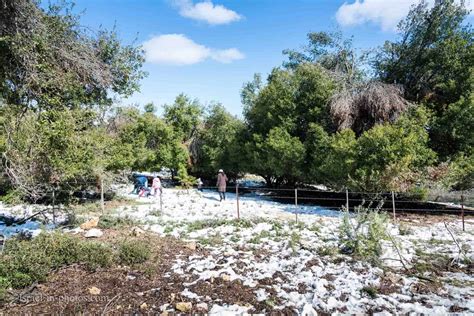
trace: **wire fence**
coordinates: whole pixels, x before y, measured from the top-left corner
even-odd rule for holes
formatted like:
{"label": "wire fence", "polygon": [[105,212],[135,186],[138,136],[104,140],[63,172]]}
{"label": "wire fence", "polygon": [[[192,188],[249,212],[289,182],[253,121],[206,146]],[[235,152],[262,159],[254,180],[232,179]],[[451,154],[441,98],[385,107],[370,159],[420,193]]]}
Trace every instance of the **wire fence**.
{"label": "wire fence", "polygon": [[[272,188],[243,186],[238,184],[226,188],[226,193],[235,193],[237,218],[240,218],[240,198],[251,195],[257,198],[270,200],[291,205],[314,205],[330,210],[339,211],[345,209],[349,211],[357,211],[358,207],[363,206],[370,209],[377,209],[387,212],[391,212],[394,220],[398,216],[405,213],[412,213],[433,215],[448,214],[460,215],[464,231],[465,227],[464,219],[466,215],[474,215],[474,209],[469,202],[474,200],[474,194],[470,192],[434,192],[429,195],[427,200],[416,200],[411,198],[404,193],[396,192],[381,192],[339,191],[324,191],[311,188]],[[104,214],[106,194],[115,194],[116,189],[111,181],[103,179],[78,182],[70,182],[75,185],[81,185],[93,194],[95,200],[100,200],[100,206]],[[78,193],[73,190],[63,187],[53,188],[44,195],[50,199],[54,221],[56,217],[56,212],[60,211],[61,205],[59,198],[62,194],[69,195]],[[199,188],[203,190],[217,191],[218,187],[210,186]],[[164,208],[160,193],[160,209]],[[298,220],[298,212],[295,211],[296,222]]]}
{"label": "wire fence", "polygon": [[[474,199],[471,192],[467,193],[463,192],[452,193],[449,198],[435,200],[431,200],[429,196],[427,200],[416,200],[411,198],[407,194],[398,192],[367,192],[351,191],[347,190],[343,191],[323,191],[314,189],[302,188],[288,189],[290,188],[276,188],[248,187],[238,185],[226,187],[226,192],[235,193],[236,197],[236,202],[237,218],[240,218],[240,211],[239,198],[251,194],[259,198],[268,199],[282,203],[291,204],[297,206],[302,204],[319,206],[329,210],[340,210],[357,211],[360,205],[370,209],[376,209],[387,212],[391,212],[394,220],[401,214],[411,213],[433,215],[441,215],[445,214],[458,215],[461,217],[463,230],[465,230],[465,215],[474,215],[474,208],[466,206],[466,201]],[[217,187],[208,186],[199,188],[205,190],[218,191]],[[298,212],[295,211],[296,221],[298,221]]]}

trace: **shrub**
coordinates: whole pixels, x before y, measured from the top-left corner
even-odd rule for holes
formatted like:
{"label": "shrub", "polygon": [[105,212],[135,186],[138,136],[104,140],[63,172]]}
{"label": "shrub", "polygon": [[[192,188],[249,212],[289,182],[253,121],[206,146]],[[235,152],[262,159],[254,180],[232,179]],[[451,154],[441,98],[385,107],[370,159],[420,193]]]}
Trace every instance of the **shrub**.
{"label": "shrub", "polygon": [[129,265],[135,264],[142,263],[148,260],[151,256],[151,251],[150,246],[143,241],[137,241],[131,240],[129,241],[125,241],[119,245],[119,258],[121,263]]}
{"label": "shrub", "polygon": [[381,245],[381,240],[388,238],[386,223],[387,221],[387,215],[378,211],[379,207],[373,211],[368,208],[358,207],[357,214],[354,219],[350,218],[347,211],[344,215],[343,220],[339,228],[340,246],[342,252],[366,259],[373,263],[378,263],[378,258],[381,254],[382,250]]}
{"label": "shrub", "polygon": [[111,266],[114,257],[111,247],[96,242],[82,241],[76,237],[56,232],[54,233],[42,233],[37,237],[31,240],[22,240],[15,238],[9,239],[5,246],[4,252],[0,257],[0,295],[2,290],[2,286],[6,284],[14,288],[20,288],[28,286],[35,282],[40,282],[45,280],[50,271],[68,265],[81,262],[85,264],[87,268],[92,270],[101,267]]}
{"label": "shrub", "polygon": [[99,217],[98,227],[103,229],[107,229],[120,227],[127,226],[133,226],[137,224],[137,221],[134,220],[128,217],[121,217],[106,215],[104,215]]}
{"label": "shrub", "polygon": [[368,295],[371,299],[375,299],[377,297],[378,291],[376,288],[370,286],[366,286],[361,289],[360,290],[361,293],[364,294]]}
{"label": "shrub", "polygon": [[100,267],[108,267],[112,265],[114,261],[114,254],[111,247],[102,243],[98,242],[85,242],[81,244],[79,257],[79,261],[85,264],[86,268],[90,270],[95,270]]}
{"label": "shrub", "polygon": [[[9,280],[12,287],[17,288],[25,287],[36,281],[41,281],[45,280],[50,270],[56,268],[64,264],[72,263],[77,257],[77,248],[75,243],[66,236],[59,234],[52,234],[50,235],[42,233],[36,238],[30,241],[14,239],[9,239],[5,246],[4,253],[0,258],[0,276]],[[71,250],[66,248],[71,247]]]}

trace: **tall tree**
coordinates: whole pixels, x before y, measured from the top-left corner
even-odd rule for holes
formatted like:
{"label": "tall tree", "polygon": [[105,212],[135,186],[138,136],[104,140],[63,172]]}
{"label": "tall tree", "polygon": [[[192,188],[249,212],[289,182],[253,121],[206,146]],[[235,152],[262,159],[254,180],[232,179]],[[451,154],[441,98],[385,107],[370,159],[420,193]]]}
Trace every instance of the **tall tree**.
{"label": "tall tree", "polygon": [[406,18],[399,23],[400,40],[393,42],[387,41],[376,56],[374,63],[377,74],[384,82],[401,84],[404,86],[407,98],[414,101],[427,101],[433,104],[436,111],[443,111],[444,105],[458,101],[461,96],[468,96],[474,84],[473,72],[474,62],[473,29],[465,20],[469,13],[465,6],[465,1],[446,0],[436,1],[431,8],[429,1],[423,0],[412,8]]}
{"label": "tall tree", "polygon": [[2,162],[12,185],[27,194],[36,190],[34,199],[40,199],[41,195],[53,188],[66,190],[68,185],[86,178],[90,179],[105,169],[104,153],[106,141],[102,140],[105,134],[101,125],[105,112],[112,104],[115,97],[128,96],[139,89],[138,82],[145,74],[141,69],[144,58],[142,48],[132,45],[123,45],[114,32],[103,30],[91,32],[79,24],[79,17],[71,12],[72,3],[63,1],[43,9],[38,1],[30,0],[7,1],[0,0],[0,97],[4,114],[8,122],[2,126],[6,140],[2,154]]}

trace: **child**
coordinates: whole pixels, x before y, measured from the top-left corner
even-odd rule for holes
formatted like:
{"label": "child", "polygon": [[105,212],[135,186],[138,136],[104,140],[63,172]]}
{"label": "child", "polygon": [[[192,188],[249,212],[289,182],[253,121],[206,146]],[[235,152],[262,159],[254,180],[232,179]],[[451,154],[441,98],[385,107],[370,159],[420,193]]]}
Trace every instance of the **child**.
{"label": "child", "polygon": [[160,178],[158,176],[154,178],[152,184],[153,194],[155,197],[158,195],[158,191],[161,195],[162,191],[161,181]]}

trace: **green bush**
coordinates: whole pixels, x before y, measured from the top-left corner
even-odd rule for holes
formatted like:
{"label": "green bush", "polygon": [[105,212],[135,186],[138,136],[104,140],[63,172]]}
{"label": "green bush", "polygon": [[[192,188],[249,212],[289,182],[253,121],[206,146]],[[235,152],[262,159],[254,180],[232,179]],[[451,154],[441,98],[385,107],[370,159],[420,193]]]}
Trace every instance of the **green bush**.
{"label": "green bush", "polygon": [[109,267],[113,264],[115,258],[114,253],[111,247],[105,244],[98,242],[85,242],[81,244],[79,256],[79,261],[85,264],[86,268],[90,270],[95,270],[100,267],[102,268]]}
{"label": "green bush", "polygon": [[373,263],[378,263],[378,259],[382,252],[381,241],[388,238],[387,229],[387,217],[385,213],[380,213],[378,209],[372,210],[368,208],[358,207],[357,214],[353,220],[349,216],[348,211],[344,215],[343,220],[339,228],[340,247],[342,252],[356,256],[367,260]]}
{"label": "green bush", "polygon": [[0,277],[0,302],[4,300],[6,300],[5,299],[7,295],[7,289],[11,287],[11,283],[9,279],[2,277]]}
{"label": "green bush", "polygon": [[428,197],[428,193],[429,193],[428,189],[423,187],[416,186],[412,188],[411,188],[407,194],[407,196],[411,199],[419,201],[427,201]]}
{"label": "green bush", "polygon": [[107,229],[120,227],[127,226],[133,226],[137,224],[137,221],[134,220],[128,217],[122,217],[106,215],[104,215],[99,217],[98,227],[103,229]]}
{"label": "green bush", "polygon": [[[12,287],[17,288],[25,287],[36,281],[44,281],[50,270],[57,268],[64,264],[72,263],[77,258],[76,245],[70,238],[72,237],[59,234],[46,234],[42,233],[36,238],[30,241],[13,239],[9,239],[6,244],[3,255],[0,258],[0,277],[10,280]],[[72,247],[70,250],[66,247]]]}
{"label": "green bush", "polygon": [[3,285],[7,284],[14,288],[20,288],[28,286],[35,282],[40,282],[44,281],[50,272],[55,269],[75,263],[82,263],[89,269],[93,270],[99,267],[106,267],[111,265],[114,261],[114,254],[111,247],[97,242],[83,241],[76,237],[56,232],[54,233],[42,233],[37,237],[31,240],[22,240],[15,238],[10,239],[6,242],[3,254],[0,255],[0,294]]}
{"label": "green bush", "polygon": [[151,250],[149,245],[143,241],[129,240],[131,241],[125,241],[120,244],[119,249],[119,258],[121,263],[129,265],[135,264],[142,263],[148,260],[151,256]]}

